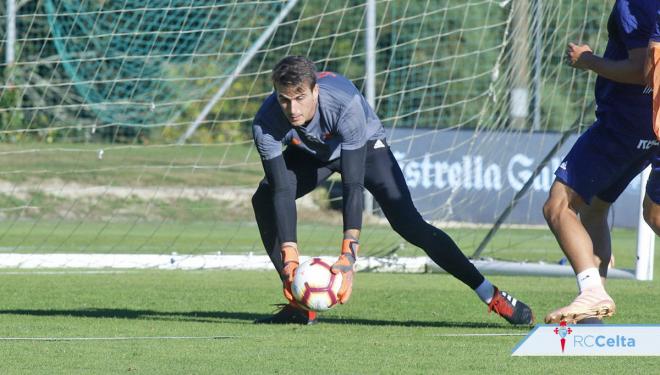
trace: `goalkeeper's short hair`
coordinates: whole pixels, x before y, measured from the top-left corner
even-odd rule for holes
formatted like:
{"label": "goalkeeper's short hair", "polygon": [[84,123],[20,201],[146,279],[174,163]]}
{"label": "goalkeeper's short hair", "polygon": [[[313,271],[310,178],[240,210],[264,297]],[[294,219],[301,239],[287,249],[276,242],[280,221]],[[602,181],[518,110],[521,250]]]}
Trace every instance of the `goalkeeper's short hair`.
{"label": "goalkeeper's short hair", "polygon": [[301,87],[306,83],[311,90],[316,84],[316,76],[317,70],[314,62],[303,56],[287,56],[280,60],[273,69],[272,76],[273,87]]}

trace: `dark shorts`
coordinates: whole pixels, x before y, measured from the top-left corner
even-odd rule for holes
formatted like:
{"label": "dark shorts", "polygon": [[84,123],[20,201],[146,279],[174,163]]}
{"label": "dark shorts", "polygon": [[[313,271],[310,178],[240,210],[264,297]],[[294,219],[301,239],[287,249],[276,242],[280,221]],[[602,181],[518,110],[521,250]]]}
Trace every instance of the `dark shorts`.
{"label": "dark shorts", "polygon": [[[578,139],[555,173],[557,179],[577,192],[588,205],[595,196],[606,202],[614,202],[625,189],[633,178],[648,166],[657,154],[658,148],[657,142],[652,139],[640,139],[639,135],[616,132],[605,125],[603,120],[599,119],[584,133]],[[651,189],[649,195],[656,203],[660,201],[660,159],[653,165],[658,169],[652,175],[647,186],[647,193]]]}

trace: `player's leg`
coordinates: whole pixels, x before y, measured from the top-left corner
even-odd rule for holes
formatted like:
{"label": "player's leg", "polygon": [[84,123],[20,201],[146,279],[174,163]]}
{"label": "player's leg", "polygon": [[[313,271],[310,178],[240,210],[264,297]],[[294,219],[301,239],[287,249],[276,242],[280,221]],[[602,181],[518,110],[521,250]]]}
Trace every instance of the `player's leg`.
{"label": "player's leg", "polygon": [[374,149],[372,141],[368,145],[365,179],[365,186],[373,195],[394,230],[409,242],[425,251],[432,260],[446,271],[473,289],[482,300],[489,305],[490,309],[495,311],[513,324],[531,324],[533,320],[532,312],[525,304],[493,286],[476,268],[461,251],[453,240],[444,232],[426,222],[415,207],[403,175],[389,147]]}
{"label": "player's leg", "polygon": [[580,220],[587,232],[592,242],[595,264],[598,266],[601,277],[601,281],[604,286],[607,275],[607,270],[611,263],[612,254],[610,230],[607,219],[611,203],[594,196],[590,205],[587,205],[579,212]]}
{"label": "player's leg", "polygon": [[[589,234],[593,244],[594,260],[599,269],[602,284],[605,286],[608,270],[608,268],[614,266],[614,255],[612,252],[610,230],[607,219],[611,205],[629,184],[646,162],[641,163],[643,164],[634,165],[629,169],[628,173],[621,176],[618,181],[609,188],[598,194],[603,197],[596,196],[592,199],[591,204],[582,209],[579,214],[581,222]],[[581,324],[602,324],[602,317],[590,317],[577,322]]]}
{"label": "player's leg", "polygon": [[601,279],[601,283],[604,284],[611,256],[611,240],[607,217],[611,203],[594,196],[589,205],[569,186],[560,181],[555,181],[552,186],[549,197],[544,206],[544,215],[549,226],[563,251],[567,257],[576,274],[583,272],[588,269],[596,269]]}
{"label": "player's leg", "polygon": [[548,199],[544,205],[543,210],[544,217],[563,251],[568,259],[576,274],[588,269],[596,268],[593,253],[593,244],[588,232],[582,224],[578,215],[579,211],[584,210],[587,206],[578,193],[569,186],[562,182],[556,180],[551,187]]}
{"label": "player's leg", "polygon": [[653,230],[657,236],[660,236],[660,204],[651,199],[647,193],[644,198],[643,205],[643,212],[644,218],[646,222]]}
{"label": "player's leg", "polygon": [[[594,242],[592,242],[592,234],[596,243],[607,241],[597,236],[602,235],[603,225],[599,220],[598,213],[589,211],[589,207],[573,189],[559,181],[554,181],[549,197],[543,208],[544,215],[561,248],[572,266],[577,278],[579,294],[578,299],[568,306],[553,311],[544,317],[547,324],[564,320],[579,321],[594,318],[601,319],[612,314],[615,309],[614,302],[604,289],[604,274],[602,278],[596,258]],[[582,212],[585,222],[581,222],[577,212]],[[604,229],[607,229],[605,213],[605,220]]]}
{"label": "player's leg", "polygon": [[[275,216],[271,188],[264,179],[260,184],[252,199],[253,208],[261,237],[265,248],[279,276],[283,267],[280,249],[280,242],[277,238],[277,233],[275,223]],[[287,166],[290,183],[296,185],[296,199],[311,191],[323,181],[329,177],[332,171],[325,166],[308,155],[290,146],[284,153],[285,162]],[[262,324],[301,324],[306,325],[316,323],[316,313],[305,310],[293,303],[282,305],[280,310],[271,316],[256,320],[255,323]]]}
{"label": "player's leg", "polygon": [[[586,205],[585,209],[579,213],[580,219],[582,224],[588,232],[593,244],[594,256],[595,264],[598,266],[602,284],[605,285],[607,275],[608,267],[613,266],[614,262],[611,246],[611,242],[610,229],[607,221],[609,210],[611,203],[603,201],[597,197],[593,197],[591,205]],[[603,324],[602,317],[595,317],[591,318],[586,318],[580,321],[579,324]]]}
{"label": "player's leg", "polygon": [[652,171],[649,177],[646,188],[646,194],[643,203],[643,212],[644,218],[648,225],[652,228],[656,235],[660,236],[660,152],[656,152],[652,160]]}
{"label": "player's leg", "polygon": [[473,289],[477,288],[485,279],[465,256],[451,238],[444,232],[426,222],[414,206],[403,175],[388,147],[376,149],[370,147],[367,153],[367,163],[365,175],[365,187],[370,191],[381,208],[392,228],[410,243],[425,250],[435,263]]}
{"label": "player's leg", "polygon": [[[557,177],[552,187],[547,201],[543,208],[543,212],[548,224],[575,271],[579,290],[579,296],[569,305],[555,310],[546,316],[546,322],[556,322],[561,320],[578,321],[590,317],[609,316],[615,312],[615,303],[605,291],[601,278],[606,276],[607,262],[598,262],[597,256],[607,259],[607,253],[611,251],[608,242],[603,242],[603,231],[606,227],[606,215],[604,207],[607,202],[614,202],[632,179],[648,162],[650,151],[638,149],[639,137],[614,132],[598,121],[580,137],[555,173]],[[591,211],[598,211],[600,206],[602,213],[595,213],[594,221],[603,220],[600,224],[592,224],[599,228],[584,226],[577,216],[581,213],[588,222]],[[592,203],[597,207],[588,207]]]}

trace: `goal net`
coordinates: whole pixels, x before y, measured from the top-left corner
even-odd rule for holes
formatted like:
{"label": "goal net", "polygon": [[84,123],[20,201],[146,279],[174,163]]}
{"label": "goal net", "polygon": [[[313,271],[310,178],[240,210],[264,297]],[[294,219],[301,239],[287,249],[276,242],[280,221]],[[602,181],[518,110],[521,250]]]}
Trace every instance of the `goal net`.
{"label": "goal net", "polygon": [[[446,0],[306,1],[78,0],[9,0],[0,5],[2,52],[0,98],[0,219],[0,241],[4,255],[21,255],[13,266],[30,262],[23,255],[84,255],[102,254],[117,261],[125,255],[170,255],[264,254],[251,210],[250,196],[264,174],[251,140],[251,119],[270,91],[269,70],[283,55],[307,55],[323,70],[331,70],[349,77],[370,99],[388,132],[388,138],[422,215],[450,233],[466,254],[499,259],[556,263],[563,257],[544,222],[540,210],[560,160],[580,132],[593,121],[593,75],[569,68],[563,63],[563,52],[568,41],[587,43],[600,54],[607,39],[606,23],[613,1],[591,0]],[[299,202],[299,239],[303,254],[335,254],[341,235],[340,195],[333,180]],[[423,256],[390,230],[375,206],[365,225],[362,241],[366,256]],[[612,224],[620,238],[634,238],[640,183],[636,180],[613,209]],[[502,226],[487,243],[482,240],[501,217]],[[502,217],[519,191],[523,190],[508,215]]]}

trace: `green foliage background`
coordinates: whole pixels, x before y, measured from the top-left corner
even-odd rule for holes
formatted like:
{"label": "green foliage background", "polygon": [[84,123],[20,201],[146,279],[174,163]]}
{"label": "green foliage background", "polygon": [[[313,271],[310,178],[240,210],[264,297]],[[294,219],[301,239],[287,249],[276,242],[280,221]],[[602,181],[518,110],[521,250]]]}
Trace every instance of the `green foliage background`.
{"label": "green foliage background", "polygon": [[[380,0],[377,4],[376,110],[387,127],[502,129],[510,126],[508,115],[508,92],[512,83],[512,67],[528,62],[528,88],[533,92],[534,57],[541,53],[541,131],[563,131],[577,120],[580,125],[588,125],[593,118],[590,102],[595,75],[573,70],[563,64],[563,52],[568,41],[589,43],[596,53],[602,53],[607,39],[606,22],[613,1],[591,0],[529,1],[528,52],[526,56],[513,56],[511,39],[520,35],[512,31],[512,3],[487,0],[398,1]],[[92,99],[82,81],[97,78],[98,72],[85,77],[79,70],[74,78],[66,61],[60,61],[64,46],[55,47],[52,28],[67,18],[51,14],[63,8],[51,4],[75,4],[68,1],[33,0],[19,3],[17,57],[15,66],[0,65],[4,82],[0,90],[1,140],[15,142],[26,138],[51,142],[62,140],[81,142],[97,141],[170,143],[177,139],[197,116],[238,60],[222,60],[231,43],[247,46],[257,35],[238,35],[240,42],[203,35],[196,54],[211,54],[210,58],[179,56],[163,65],[159,78],[169,82],[166,113],[164,119],[123,124],[108,123],[87,105]],[[334,1],[310,0],[299,2],[208,116],[191,141],[203,143],[243,141],[250,138],[250,122],[261,102],[270,92],[269,72],[272,65],[286,54],[306,55],[316,61],[321,70],[332,70],[346,75],[363,89],[365,70],[365,0]],[[84,10],[108,7],[105,2],[87,0],[76,6]],[[536,4],[541,4],[540,39],[534,35]],[[92,33],[94,12],[76,15],[77,19],[89,17],[80,24],[89,24]],[[114,47],[138,54],[134,43],[120,44]],[[89,49],[85,53],[104,58],[109,51]],[[284,3],[271,3],[275,15]],[[0,15],[6,20],[5,2],[1,2]],[[4,43],[5,31],[2,27],[0,37]],[[531,127],[531,107],[527,125]]]}

